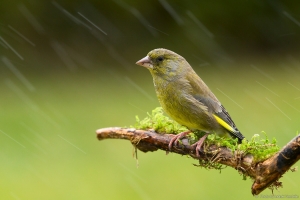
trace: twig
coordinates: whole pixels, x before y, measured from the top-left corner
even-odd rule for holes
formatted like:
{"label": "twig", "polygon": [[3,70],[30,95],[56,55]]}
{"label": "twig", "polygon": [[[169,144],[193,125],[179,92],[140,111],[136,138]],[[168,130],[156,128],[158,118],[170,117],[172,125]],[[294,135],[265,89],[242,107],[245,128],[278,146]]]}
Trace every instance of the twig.
{"label": "twig", "polygon": [[[278,152],[271,157],[263,161],[257,162],[253,159],[253,156],[237,150],[233,152],[232,150],[226,147],[219,147],[213,144],[206,147],[200,152],[200,157],[196,157],[195,148],[189,145],[188,139],[184,139],[183,143],[172,147],[171,152],[183,155],[188,155],[193,158],[201,161],[218,163],[235,168],[237,170],[241,173],[252,178],[254,182],[251,189],[253,195],[257,195],[270,186],[271,189],[283,186],[279,180],[286,171],[290,169],[292,165],[300,159],[300,134],[293,139],[284,147]],[[126,128],[113,127],[109,128],[104,128],[96,131],[98,140],[109,139],[125,139],[130,141],[135,147],[144,152],[160,150],[169,151],[168,146],[169,142],[175,136],[171,134],[159,134],[153,131],[139,130],[132,128]]]}

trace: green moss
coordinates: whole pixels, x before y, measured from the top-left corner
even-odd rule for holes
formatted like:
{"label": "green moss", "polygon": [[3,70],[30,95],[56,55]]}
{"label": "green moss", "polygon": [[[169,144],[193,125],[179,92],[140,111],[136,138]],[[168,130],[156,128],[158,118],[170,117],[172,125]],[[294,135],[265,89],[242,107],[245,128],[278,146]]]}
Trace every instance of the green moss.
{"label": "green moss", "polygon": [[[248,141],[244,139],[241,144],[238,144],[238,138],[234,139],[230,137],[220,137],[215,134],[210,134],[207,138],[205,142],[207,145],[214,144],[218,146],[223,146],[227,147],[233,151],[239,151],[239,153],[244,155],[248,154],[252,154],[256,162],[262,161],[268,158],[276,153],[279,149],[276,143],[276,139],[275,138],[270,141],[267,136],[266,133],[262,132],[265,136],[263,140],[257,133]],[[164,115],[161,107],[156,107],[151,113],[147,113],[148,116],[141,121],[137,115],[136,118],[136,123],[134,128],[138,129],[147,130],[151,129],[156,131],[157,133],[166,134],[177,134],[184,131],[188,130],[186,127],[182,126],[168,117]],[[199,140],[204,134],[203,132],[199,131],[195,131],[188,135],[191,144]]]}
{"label": "green moss", "polygon": [[219,137],[218,135],[214,134],[209,135],[206,141],[206,143],[210,144],[214,144],[218,146],[223,146],[227,147],[233,151],[237,151],[241,154],[245,155],[248,154],[252,154],[254,158],[254,161],[257,162],[265,160],[273,155],[280,150],[279,149],[279,148],[276,143],[277,143],[276,139],[274,138],[270,141],[267,136],[265,132],[261,132],[264,136],[264,138],[263,138],[258,134],[256,134],[249,140],[244,139],[241,144],[238,143],[238,139]]}
{"label": "green moss", "polygon": [[242,151],[245,154],[249,153],[253,155],[254,156],[254,160],[258,162],[261,161],[265,160],[273,155],[280,150],[279,149],[279,148],[276,143],[277,143],[276,139],[274,138],[270,141],[267,136],[265,132],[263,132],[261,133],[265,135],[265,139],[261,138],[259,134],[255,134],[249,141],[243,140],[241,144],[238,146],[238,150]]}
{"label": "green moss", "polygon": [[222,169],[226,168],[228,166],[225,166],[217,162],[215,162],[199,159],[199,164],[193,164],[194,166],[204,168],[208,170],[210,169],[214,169],[219,171],[221,174]]}
{"label": "green moss", "polygon": [[133,127],[137,129],[145,130],[149,130],[150,129],[154,130],[158,133],[165,134],[163,133],[173,134],[177,134],[181,132],[189,130],[186,127],[182,126],[168,117],[163,114],[163,111],[161,107],[156,107],[151,113],[147,113],[148,116],[142,120],[141,121],[137,115],[136,118],[136,123]]}

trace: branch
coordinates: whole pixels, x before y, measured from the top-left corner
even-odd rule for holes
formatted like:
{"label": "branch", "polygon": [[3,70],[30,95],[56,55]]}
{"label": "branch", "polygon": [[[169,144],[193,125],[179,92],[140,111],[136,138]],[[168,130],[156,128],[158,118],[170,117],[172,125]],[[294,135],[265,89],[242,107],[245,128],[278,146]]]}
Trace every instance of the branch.
{"label": "branch", "polygon": [[200,153],[200,158],[196,156],[195,147],[190,146],[188,139],[183,139],[182,144],[174,145],[170,151],[168,148],[169,141],[176,135],[168,134],[159,134],[153,131],[139,130],[132,128],[126,128],[113,127],[100,129],[96,130],[98,140],[109,139],[124,139],[128,140],[138,149],[144,152],[160,150],[169,151],[183,155],[188,155],[193,158],[203,162],[208,163],[217,163],[234,168],[244,175],[251,177],[254,181],[251,189],[253,195],[257,195],[265,189],[269,187],[280,187],[282,183],[277,181],[281,178],[284,173],[290,169],[292,165],[300,159],[300,134],[289,142],[289,143],[278,152],[271,157],[263,161],[257,162],[253,159],[253,155],[244,153],[238,150],[232,152],[232,150],[226,147],[219,147],[214,144],[204,147]]}

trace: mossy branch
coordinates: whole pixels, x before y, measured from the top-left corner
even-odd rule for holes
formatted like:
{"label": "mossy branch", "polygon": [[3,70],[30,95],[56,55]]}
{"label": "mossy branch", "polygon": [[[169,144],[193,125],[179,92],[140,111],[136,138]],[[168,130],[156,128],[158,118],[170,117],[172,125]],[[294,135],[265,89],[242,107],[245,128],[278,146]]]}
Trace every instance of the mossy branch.
{"label": "mossy branch", "polygon": [[173,145],[171,149],[168,148],[169,143],[175,135],[165,133],[178,133],[187,129],[181,126],[167,117],[163,115],[161,108],[157,108],[143,120],[136,117],[137,123],[135,128],[125,128],[113,127],[100,129],[96,131],[98,140],[109,139],[124,139],[128,140],[138,149],[144,152],[160,150],[168,151],[183,155],[187,155],[200,161],[197,166],[221,170],[223,165],[231,167],[237,170],[244,178],[249,177],[254,180],[251,190],[253,195],[257,195],[267,188],[274,189],[283,186],[279,180],[285,172],[289,170],[293,164],[297,162],[300,158],[300,134],[293,139],[284,147],[280,151],[276,144],[276,140],[269,141],[268,138],[260,140],[257,134],[252,137],[249,141],[243,140],[241,144],[237,144],[237,140],[229,138],[221,138],[213,134],[209,135],[204,144],[200,152],[200,157],[196,157],[195,146],[191,145],[200,137],[201,133],[194,133],[189,137],[182,139],[182,142],[176,145]]}
{"label": "mossy branch", "polygon": [[[195,148],[190,145],[188,139],[184,140],[182,144],[175,145],[170,151],[182,155],[188,155],[193,158],[202,161],[199,163],[217,163],[232,167],[245,176],[250,176],[254,181],[252,188],[252,194],[257,195],[265,189],[269,187],[276,188],[281,186],[281,182],[278,181],[286,171],[290,169],[292,165],[298,161],[300,157],[300,135],[299,135],[293,139],[284,147],[278,152],[271,157],[263,161],[256,162],[251,154],[245,154],[239,150],[232,151],[232,150],[226,147],[219,147],[215,143],[204,147],[204,151],[200,153],[200,158],[197,158],[195,152]],[[97,130],[97,137],[99,140],[108,139],[124,139],[128,140],[138,149],[144,152],[160,150],[168,151],[168,145],[170,141],[175,135],[171,134],[161,134],[151,131],[141,130],[137,130],[133,128],[123,128],[114,127],[110,128],[105,128]]]}

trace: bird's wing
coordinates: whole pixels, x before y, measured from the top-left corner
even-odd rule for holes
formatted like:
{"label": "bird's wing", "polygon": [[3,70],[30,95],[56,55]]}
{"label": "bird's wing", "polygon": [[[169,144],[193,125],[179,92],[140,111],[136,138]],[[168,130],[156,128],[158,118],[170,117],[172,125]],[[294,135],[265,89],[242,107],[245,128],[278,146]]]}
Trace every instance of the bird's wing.
{"label": "bird's wing", "polygon": [[239,138],[240,140],[244,139],[244,137],[237,128],[235,124],[229,114],[226,110],[220,103],[221,102],[211,99],[213,98],[200,96],[196,94],[197,95],[193,95],[196,100],[197,100],[206,106],[209,112],[211,112],[218,123],[228,131],[233,136]]}
{"label": "bird's wing", "polygon": [[229,114],[223,106],[221,104],[221,107],[222,111],[217,113],[213,115],[220,125],[221,125],[236,137],[243,141],[244,137],[241,133],[237,128],[235,124]]}
{"label": "bird's wing", "polygon": [[[244,139],[244,137],[237,128],[235,124],[229,114],[226,110],[221,104],[215,96],[209,89],[201,79],[199,77],[199,80],[195,79],[191,80],[189,80],[189,82],[192,88],[193,93],[192,95],[195,99],[203,104],[203,105],[207,107],[208,112],[211,112],[218,123],[228,131],[231,135],[240,139],[240,140]],[[202,84],[205,88],[200,88],[200,82],[200,80],[204,84]]]}

